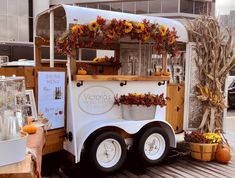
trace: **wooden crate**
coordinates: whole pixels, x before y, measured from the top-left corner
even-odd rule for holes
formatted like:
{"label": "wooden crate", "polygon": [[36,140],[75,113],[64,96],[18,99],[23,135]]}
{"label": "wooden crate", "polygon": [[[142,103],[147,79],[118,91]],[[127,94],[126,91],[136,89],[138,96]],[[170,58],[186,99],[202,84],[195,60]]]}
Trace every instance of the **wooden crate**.
{"label": "wooden crate", "polygon": [[183,131],[183,125],[184,107],[184,84],[168,84],[167,89],[167,95],[170,99],[171,100],[167,101],[166,115],[166,120],[170,123],[173,128],[175,132],[175,133],[179,133]]}

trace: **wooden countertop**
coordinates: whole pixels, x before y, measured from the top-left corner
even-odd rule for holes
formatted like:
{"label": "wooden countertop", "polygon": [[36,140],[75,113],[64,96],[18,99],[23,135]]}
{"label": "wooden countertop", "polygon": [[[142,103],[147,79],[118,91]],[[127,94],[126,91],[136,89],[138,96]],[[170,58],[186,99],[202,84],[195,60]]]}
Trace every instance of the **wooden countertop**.
{"label": "wooden countertop", "polygon": [[166,81],[170,80],[170,76],[144,76],[126,75],[76,75],[74,76],[73,77],[73,81],[106,81]]}
{"label": "wooden countertop", "polygon": [[[45,140],[44,129],[41,127],[39,127],[36,133],[28,136],[27,141],[28,152],[32,152],[35,156],[31,157],[33,156],[31,154],[27,154],[24,160],[20,162],[7,165],[3,166],[0,167],[0,178],[32,178],[41,177],[40,173],[41,171],[42,150]],[[5,153],[0,153],[3,154]]]}
{"label": "wooden countertop", "polygon": [[7,178],[12,178],[10,177],[19,178],[36,178],[36,175],[34,173],[34,166],[32,161],[31,156],[30,154],[27,154],[25,159],[23,161],[13,164],[8,165],[6,166],[0,167],[0,177]]}

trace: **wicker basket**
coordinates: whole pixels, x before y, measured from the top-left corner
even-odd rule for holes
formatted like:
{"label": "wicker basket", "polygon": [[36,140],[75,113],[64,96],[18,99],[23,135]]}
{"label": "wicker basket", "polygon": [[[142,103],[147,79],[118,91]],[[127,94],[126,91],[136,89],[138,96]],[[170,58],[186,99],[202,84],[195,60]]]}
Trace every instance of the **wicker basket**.
{"label": "wicker basket", "polygon": [[191,155],[191,157],[197,160],[204,161],[211,161],[215,159],[215,153],[218,145],[217,143],[215,144],[208,144],[194,143],[190,143]]}

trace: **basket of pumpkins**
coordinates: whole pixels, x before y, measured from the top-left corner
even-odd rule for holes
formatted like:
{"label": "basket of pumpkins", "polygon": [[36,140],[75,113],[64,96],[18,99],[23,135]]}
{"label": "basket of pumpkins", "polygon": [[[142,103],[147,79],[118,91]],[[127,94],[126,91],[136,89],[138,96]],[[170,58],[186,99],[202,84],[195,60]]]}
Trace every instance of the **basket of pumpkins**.
{"label": "basket of pumpkins", "polygon": [[189,143],[190,151],[192,159],[193,158],[200,161],[211,161],[215,160],[220,163],[227,164],[230,160],[231,158],[230,147],[228,143],[224,137],[221,133],[202,133],[199,131],[195,131],[191,132],[185,132],[185,138],[184,136],[185,141]]}

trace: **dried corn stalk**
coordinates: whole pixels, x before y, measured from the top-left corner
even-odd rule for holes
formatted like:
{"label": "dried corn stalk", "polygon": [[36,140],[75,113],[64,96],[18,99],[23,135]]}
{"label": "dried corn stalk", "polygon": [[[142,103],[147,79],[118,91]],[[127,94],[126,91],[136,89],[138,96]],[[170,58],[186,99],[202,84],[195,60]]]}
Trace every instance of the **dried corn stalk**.
{"label": "dried corn stalk", "polygon": [[199,79],[200,83],[197,87],[197,91],[196,94],[198,99],[203,103],[204,113],[202,117],[202,121],[199,127],[202,131],[208,131],[212,132],[218,129],[222,129],[222,121],[223,111],[226,106],[224,102],[225,101],[224,90],[225,80],[227,75],[229,71],[233,66],[232,62],[235,58],[233,53],[232,32],[229,28],[226,32],[222,32],[219,25],[218,21],[212,17],[207,16],[203,16],[189,22],[189,30],[191,39],[196,45],[195,49],[197,56],[195,57],[195,61],[199,71]]}

